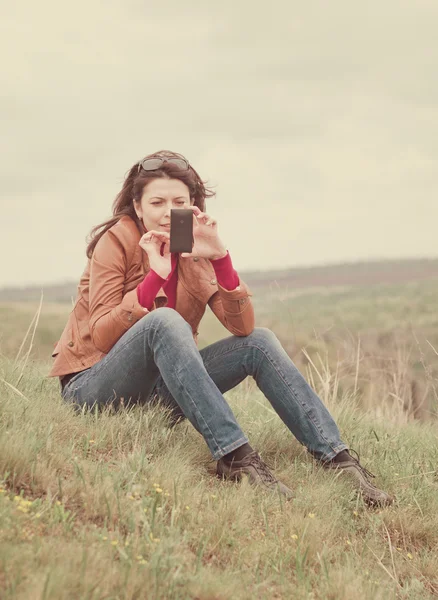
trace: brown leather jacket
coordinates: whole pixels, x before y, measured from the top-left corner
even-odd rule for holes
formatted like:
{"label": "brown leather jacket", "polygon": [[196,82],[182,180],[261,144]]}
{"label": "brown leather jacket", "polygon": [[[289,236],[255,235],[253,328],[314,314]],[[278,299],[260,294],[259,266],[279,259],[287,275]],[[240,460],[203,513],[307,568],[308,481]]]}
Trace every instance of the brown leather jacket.
{"label": "brown leather jacket", "polygon": [[[136,288],[150,269],[147,255],[139,245],[141,234],[135,222],[128,216],[123,216],[120,221],[108,230],[99,240],[79,282],[76,301],[63,332],[52,354],[54,361],[48,377],[60,376],[81,371],[92,366],[105,356],[117,341],[131,326],[150,312],[138,303]],[[218,285],[212,264],[207,258],[179,258],[178,265],[178,278],[175,308],[191,326],[194,338],[197,343],[198,327],[208,304],[222,324],[235,336],[248,336],[254,328],[254,311],[250,297],[252,293],[241,279],[237,290],[228,291]],[[167,305],[167,297],[162,287],[156,297],[152,310]]]}

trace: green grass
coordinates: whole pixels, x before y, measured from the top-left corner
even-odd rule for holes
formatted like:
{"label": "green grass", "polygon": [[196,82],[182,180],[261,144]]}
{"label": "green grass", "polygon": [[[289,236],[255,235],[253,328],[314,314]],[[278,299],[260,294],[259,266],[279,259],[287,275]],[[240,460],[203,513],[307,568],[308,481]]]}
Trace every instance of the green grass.
{"label": "green grass", "polygon": [[[332,294],[303,293],[270,305],[266,296],[255,299],[258,324],[273,327],[338,421],[343,438],[360,454],[361,462],[377,475],[375,482],[398,498],[395,506],[379,510],[366,508],[346,482],[321,469],[291,435],[251,379],[225,395],[251,443],[274,470],[276,475],[297,493],[292,503],[248,485],[219,481],[214,475],[215,465],[203,440],[188,422],[169,428],[165,411],[160,407],[78,414],[59,397],[59,382],[45,378],[50,362],[46,358],[58,335],[70,307],[43,308],[40,320],[49,333],[36,332],[32,352],[26,360],[28,341],[17,362],[13,363],[36,307],[10,306],[0,316],[3,345],[0,366],[0,593],[1,599],[175,599],[284,598],[343,599],[432,598],[438,594],[438,439],[433,401],[435,379],[434,350],[426,341],[436,339],[435,318],[431,306],[434,288],[427,283],[413,290],[393,287],[337,291]],[[401,400],[412,378],[430,386],[429,412],[418,417]],[[228,334],[207,313],[200,346]],[[398,316],[415,301],[408,324],[397,322]],[[324,327],[332,321],[329,337]],[[365,309],[371,301],[376,311]]]}

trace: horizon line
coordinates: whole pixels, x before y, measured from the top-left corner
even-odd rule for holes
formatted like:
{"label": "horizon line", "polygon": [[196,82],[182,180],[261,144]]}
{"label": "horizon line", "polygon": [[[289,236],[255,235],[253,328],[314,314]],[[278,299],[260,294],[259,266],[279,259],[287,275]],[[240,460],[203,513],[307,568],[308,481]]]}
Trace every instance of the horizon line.
{"label": "horizon line", "polygon": [[[271,271],[288,271],[308,270],[320,268],[329,268],[345,266],[386,263],[394,263],[423,262],[427,261],[429,262],[438,261],[438,256],[429,257],[424,256],[422,257],[379,258],[348,260],[335,262],[323,263],[315,263],[307,265],[288,266],[279,268],[269,267],[262,269],[239,269],[238,273],[245,274],[259,274],[268,273]],[[26,288],[49,287],[64,285],[78,284],[80,277],[76,279],[73,278],[49,282],[40,283],[0,284],[0,292]]]}

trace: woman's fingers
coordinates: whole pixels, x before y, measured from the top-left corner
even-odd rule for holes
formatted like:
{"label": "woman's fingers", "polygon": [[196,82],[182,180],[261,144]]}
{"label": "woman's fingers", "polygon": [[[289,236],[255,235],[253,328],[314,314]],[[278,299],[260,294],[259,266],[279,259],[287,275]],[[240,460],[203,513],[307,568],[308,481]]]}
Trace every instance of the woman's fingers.
{"label": "woman's fingers", "polygon": [[149,234],[155,235],[157,237],[161,239],[170,239],[170,233],[168,232],[154,230],[150,230],[144,235],[146,236]]}
{"label": "woman's fingers", "polygon": [[199,219],[198,220],[202,221],[204,225],[211,226],[213,226],[217,224],[217,221],[205,213],[200,213],[202,214],[197,217]]}
{"label": "woman's fingers", "polygon": [[154,230],[150,230],[145,234],[142,237],[141,241],[147,243],[148,243],[156,239],[161,242],[169,242],[170,240],[170,233],[168,232],[163,232]]}
{"label": "woman's fingers", "polygon": [[212,226],[216,225],[217,221],[211,217],[206,213],[202,212],[197,206],[192,206],[189,208],[193,209],[194,215],[196,218],[197,222],[200,222],[205,225]]}
{"label": "woman's fingers", "polygon": [[208,215],[200,210],[199,207],[195,206],[194,206],[189,207],[193,210],[194,214],[198,220],[202,220],[201,221],[209,218]]}

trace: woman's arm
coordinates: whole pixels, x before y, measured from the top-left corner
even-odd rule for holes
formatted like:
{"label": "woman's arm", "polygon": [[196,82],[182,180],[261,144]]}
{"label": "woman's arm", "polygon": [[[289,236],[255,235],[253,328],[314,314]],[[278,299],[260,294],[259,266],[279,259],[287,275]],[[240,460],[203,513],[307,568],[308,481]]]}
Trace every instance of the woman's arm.
{"label": "woman's arm", "polygon": [[151,269],[141,283],[137,287],[137,298],[142,307],[146,308],[150,311],[152,310],[155,298],[159,290],[166,282],[170,276],[166,279],[163,278]]}
{"label": "woman's arm", "polygon": [[90,332],[94,344],[100,351],[107,353],[123,334],[133,325],[150,311],[139,304],[136,287],[124,294],[127,259],[125,249],[114,233],[110,229],[101,237],[94,250],[90,263],[89,304],[90,324]]}

